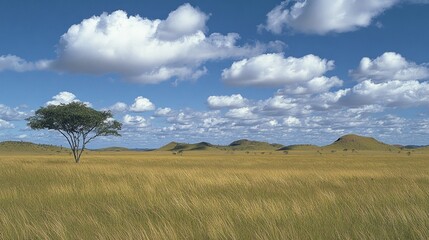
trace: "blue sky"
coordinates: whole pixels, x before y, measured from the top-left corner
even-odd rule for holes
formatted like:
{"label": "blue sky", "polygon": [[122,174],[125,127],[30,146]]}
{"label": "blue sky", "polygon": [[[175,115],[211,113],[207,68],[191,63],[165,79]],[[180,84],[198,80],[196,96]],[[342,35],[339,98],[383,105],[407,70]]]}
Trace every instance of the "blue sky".
{"label": "blue sky", "polygon": [[219,144],[227,144],[234,140],[245,138],[286,144],[311,143],[320,145],[327,144],[344,134],[353,133],[375,137],[388,143],[411,144],[429,144],[429,55],[429,1],[423,0],[342,1],[338,0],[276,1],[118,1],[38,1],[24,0],[19,1],[0,1],[0,140],[19,140],[62,145],[67,144],[58,133],[46,131],[34,131],[27,128],[25,119],[42,106],[80,101],[100,110],[112,110],[116,119],[124,124],[121,138],[100,138],[91,143],[89,147],[117,146],[136,147],[158,147],[171,141],[193,142],[206,141]]}

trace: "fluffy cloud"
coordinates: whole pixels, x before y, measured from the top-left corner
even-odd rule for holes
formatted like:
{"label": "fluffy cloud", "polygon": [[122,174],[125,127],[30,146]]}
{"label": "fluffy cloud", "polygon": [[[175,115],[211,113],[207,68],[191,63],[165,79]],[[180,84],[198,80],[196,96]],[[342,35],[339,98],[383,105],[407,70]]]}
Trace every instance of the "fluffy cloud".
{"label": "fluffy cloud", "polygon": [[49,66],[50,62],[45,60],[38,61],[34,63],[25,61],[25,60],[21,58],[14,55],[2,55],[4,56],[0,56],[0,72],[2,71],[9,70],[13,71],[22,72],[36,70],[40,70],[47,69]]}
{"label": "fluffy cloud", "polygon": [[281,95],[277,95],[264,101],[260,104],[264,110],[289,110],[296,107],[297,105],[296,101],[293,99],[289,98],[285,98],[285,97]]}
{"label": "fluffy cloud", "polygon": [[167,119],[169,123],[172,123],[182,125],[191,125],[191,124],[195,118],[194,114],[190,113],[192,114],[181,112],[174,116],[172,116]]}
{"label": "fluffy cloud", "polygon": [[273,127],[281,126],[280,125],[277,120],[273,119],[274,120],[270,120],[266,123],[270,126]]}
{"label": "fluffy cloud", "polygon": [[219,126],[223,126],[228,123],[228,120],[226,118],[218,117],[208,117],[210,118],[203,119],[203,127],[208,128],[218,128]]}
{"label": "fluffy cloud", "polygon": [[205,31],[206,26],[205,25],[209,16],[188,4],[180,6],[177,10],[171,12],[168,17],[165,21],[161,21],[157,29],[157,36],[160,39],[172,41],[179,39],[183,36],[190,35],[194,34],[200,31]]}
{"label": "fluffy cloud", "polygon": [[225,108],[238,108],[243,107],[247,104],[247,99],[241,96],[241,94],[234,94],[230,96],[209,96],[207,100],[208,105],[209,107],[214,109]]}
{"label": "fluffy cloud", "polygon": [[386,107],[410,107],[429,104],[429,82],[423,80],[429,79],[429,69],[426,64],[419,65],[413,62],[407,60],[398,53],[391,52],[387,52],[372,60],[366,57],[362,58],[357,69],[350,71],[351,76],[357,79],[359,83],[351,88],[342,90],[327,95],[335,95],[338,97],[332,99],[331,103],[349,107],[360,108],[365,107],[370,110],[369,106],[373,106],[375,112]]}
{"label": "fluffy cloud", "polygon": [[[222,77],[225,82],[232,85],[249,86],[282,86],[291,85],[290,89],[307,84],[314,85],[309,81],[321,76],[328,71],[334,69],[334,62],[311,54],[301,58],[289,57],[285,58],[283,54],[277,53],[275,54],[264,54],[254,57],[248,59],[244,59],[233,63],[230,68],[223,70]],[[321,80],[314,80],[316,85]]]}
{"label": "fluffy cloud", "polygon": [[149,124],[147,120],[143,117],[139,116],[132,116],[128,114],[127,114],[123,117],[123,121],[124,125],[131,127],[144,128],[148,126],[149,126]]}
{"label": "fluffy cloud", "polygon": [[154,116],[160,117],[167,116],[171,113],[172,113],[172,109],[170,108],[159,108],[155,111]]}
{"label": "fluffy cloud", "polygon": [[429,79],[429,69],[427,65],[419,65],[413,62],[409,62],[403,57],[399,54],[394,52],[387,52],[372,60],[367,57],[362,58],[360,62],[359,67],[355,70],[351,71],[352,76],[360,81],[362,81],[370,79],[374,82],[383,82],[391,80],[402,80],[400,81],[414,80]]}
{"label": "fluffy cloud", "polygon": [[279,91],[279,93],[286,94],[295,94],[299,95],[304,94],[310,94],[321,93],[329,91],[330,89],[334,87],[338,87],[342,86],[343,82],[342,80],[335,76],[333,77],[328,77],[322,76],[320,77],[316,77],[306,82],[286,85],[286,86],[283,90]]}
{"label": "fluffy cloud", "polygon": [[119,113],[126,112],[128,109],[128,105],[122,102],[118,102],[108,108],[108,110],[109,110],[115,113]]}
{"label": "fluffy cloud", "polygon": [[311,107],[311,109],[318,110],[330,110],[333,108],[339,108],[338,103],[340,99],[350,92],[350,89],[342,89],[335,92],[328,92],[324,93],[314,96],[310,99],[307,101]]}
{"label": "fluffy cloud", "polygon": [[[17,108],[12,108],[2,104],[0,104],[0,119],[2,119],[6,121],[10,121],[22,120],[26,118],[27,117],[27,113],[21,111]],[[6,126],[6,122],[2,123]]]}
{"label": "fluffy cloud", "polygon": [[134,112],[141,112],[150,111],[155,109],[155,105],[148,99],[141,96],[137,96],[139,97],[135,98],[135,102],[131,105],[130,110]]}
{"label": "fluffy cloud", "polygon": [[[47,104],[44,105],[53,105],[68,104],[74,102],[81,102],[73,93],[65,91],[63,91],[52,97],[52,100],[45,103]],[[82,102],[86,105],[90,107],[92,106],[92,104],[88,102]]]}
{"label": "fluffy cloud", "polygon": [[343,97],[339,99],[340,103],[349,106],[354,106],[371,105],[375,104],[388,107],[409,107],[424,104],[429,104],[429,83],[425,82],[421,83],[418,81],[402,81],[396,80],[380,83],[375,83],[370,80],[366,80],[356,85],[346,93]]}
{"label": "fluffy cloud", "polygon": [[241,108],[231,109],[224,115],[229,118],[246,120],[249,119],[254,119],[258,116],[257,115],[253,113],[252,109],[248,107],[243,107]]}
{"label": "fluffy cloud", "polygon": [[399,2],[399,0],[381,0],[377,1],[369,0],[350,1],[338,0],[286,0],[272,10],[267,15],[267,20],[265,25],[260,27],[277,34],[282,33],[283,29],[287,28],[295,31],[314,34],[325,34],[331,32],[346,32],[355,30],[359,28],[368,26],[374,18],[390,7]]}
{"label": "fluffy cloud", "polygon": [[10,123],[2,119],[0,119],[0,129],[12,128],[14,127],[13,124]]}
{"label": "fluffy cloud", "polygon": [[217,33],[206,35],[206,23],[208,15],[189,4],[184,4],[174,11],[170,13],[167,19],[163,20],[156,19],[152,20],[138,16],[128,16],[126,12],[119,10],[109,14],[105,13],[99,16],[94,16],[70,27],[68,31],[61,38],[58,49],[58,59],[52,62],[51,67],[57,70],[95,74],[117,73],[126,79],[141,83],[158,83],[172,78],[183,79],[198,78],[207,71],[202,65],[205,61],[254,55],[264,51],[266,46],[258,44],[254,46],[236,46],[239,35],[235,33],[231,33],[224,35]]}
{"label": "fluffy cloud", "polygon": [[298,118],[291,116],[288,117],[283,119],[283,125],[290,127],[296,127],[301,125],[301,121]]}
{"label": "fluffy cloud", "polygon": [[17,138],[20,139],[24,139],[28,137],[28,135],[26,134],[20,134],[22,135],[18,135]]}

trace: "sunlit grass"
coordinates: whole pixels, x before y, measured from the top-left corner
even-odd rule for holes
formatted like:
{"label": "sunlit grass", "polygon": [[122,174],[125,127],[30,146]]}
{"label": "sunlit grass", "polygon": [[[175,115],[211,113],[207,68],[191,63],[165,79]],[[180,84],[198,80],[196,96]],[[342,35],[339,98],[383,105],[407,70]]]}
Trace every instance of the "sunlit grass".
{"label": "sunlit grass", "polygon": [[282,152],[207,152],[185,152],[182,156],[159,152],[140,153],[124,152],[91,152],[83,157],[81,164],[75,164],[69,155],[0,154],[0,239],[429,239],[429,154],[414,152],[410,155],[394,152],[335,152],[290,152],[286,155]]}

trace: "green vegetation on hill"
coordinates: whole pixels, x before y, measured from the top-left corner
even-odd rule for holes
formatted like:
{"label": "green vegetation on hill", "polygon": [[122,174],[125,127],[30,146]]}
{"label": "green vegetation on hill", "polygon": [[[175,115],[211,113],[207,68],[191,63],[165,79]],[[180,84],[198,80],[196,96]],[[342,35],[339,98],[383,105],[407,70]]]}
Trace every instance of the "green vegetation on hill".
{"label": "green vegetation on hill", "polygon": [[106,147],[108,148],[94,149],[94,151],[117,151],[115,152],[124,151],[131,151],[130,149],[123,147]]}
{"label": "green vegetation on hill", "polygon": [[209,143],[205,142],[202,142],[194,144],[180,143],[175,142],[171,142],[166,145],[158,149],[158,151],[171,151],[175,152],[180,151],[189,151],[208,150],[218,150],[218,147]]}
{"label": "green vegetation on hill", "polygon": [[[156,151],[169,151],[173,152],[190,151],[287,151],[291,150],[304,151],[313,151],[325,149],[332,150],[361,150],[384,151],[394,151],[402,149],[415,149],[421,151],[429,151],[429,146],[408,148],[405,146],[393,145],[389,145],[370,137],[367,137],[351,134],[341,137],[331,144],[321,147],[309,144],[301,144],[285,146],[280,144],[271,144],[266,142],[243,139],[235,141],[230,144],[225,146],[221,145],[214,145],[207,142],[201,142],[193,144],[173,142],[171,142],[160,148]],[[0,142],[0,152],[23,152],[34,153],[65,152],[69,152],[70,149],[51,145],[37,144],[29,142],[7,141],[5,142]],[[93,151],[110,151],[114,152],[133,151],[135,150],[122,147],[107,147],[109,148],[93,149]]]}
{"label": "green vegetation on hill", "polygon": [[383,143],[371,137],[365,137],[357,135],[351,134],[349,134],[341,137],[333,143],[324,147],[325,148],[329,149],[342,150],[346,149],[351,150],[355,149],[356,150],[363,150],[386,151],[399,149],[397,147]]}
{"label": "green vegetation on hill", "polygon": [[15,153],[50,153],[48,152],[63,153],[71,151],[67,148],[60,147],[51,145],[41,144],[35,144],[30,142],[14,141],[3,141],[5,142],[0,142],[0,152],[5,153],[10,153],[8,152]]}
{"label": "green vegetation on hill", "polygon": [[291,150],[296,150],[305,151],[316,150],[320,149],[320,147],[315,145],[307,144],[299,144],[295,145],[291,145],[283,147],[279,149],[278,150],[278,151]]}
{"label": "green vegetation on hill", "polygon": [[390,151],[397,150],[400,148],[393,145],[389,145],[379,141],[371,137],[367,137],[351,134],[341,137],[331,144],[321,147],[309,144],[301,144],[285,146],[280,144],[271,144],[266,142],[243,139],[235,141],[228,145],[227,146],[215,145],[205,142],[192,144],[172,142],[158,149],[161,151],[175,151],[173,152],[182,151],[205,150],[241,151],[287,151],[291,150],[306,151],[314,151],[323,149],[334,150],[361,150],[384,151]]}
{"label": "green vegetation on hill", "polygon": [[257,141],[253,141],[245,139],[241,140],[235,141],[231,143],[231,144],[227,147],[232,150],[245,151],[257,151],[261,150],[270,151],[274,151],[285,146],[278,144],[272,144],[265,142]]}
{"label": "green vegetation on hill", "polygon": [[229,151],[274,151],[285,146],[278,144],[271,144],[264,142],[247,140],[246,138],[241,140],[235,141],[227,146],[213,145],[206,142],[202,142],[194,144],[183,143],[171,142],[162,147],[157,150],[160,151],[171,151],[175,152],[180,151],[192,151],[203,150],[214,151],[218,150]]}

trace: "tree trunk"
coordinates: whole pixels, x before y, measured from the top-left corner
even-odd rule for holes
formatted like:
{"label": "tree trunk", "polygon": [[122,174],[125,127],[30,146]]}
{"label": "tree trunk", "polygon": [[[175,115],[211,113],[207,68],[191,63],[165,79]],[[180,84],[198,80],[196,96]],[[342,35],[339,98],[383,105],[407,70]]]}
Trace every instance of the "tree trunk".
{"label": "tree trunk", "polygon": [[81,146],[83,147],[81,149],[77,148],[75,156],[75,160],[77,164],[78,162],[79,164],[81,156],[85,148],[85,146]]}
{"label": "tree trunk", "polygon": [[73,155],[75,162],[75,163],[79,163],[80,159],[78,154],[78,150],[76,149],[72,149]]}

